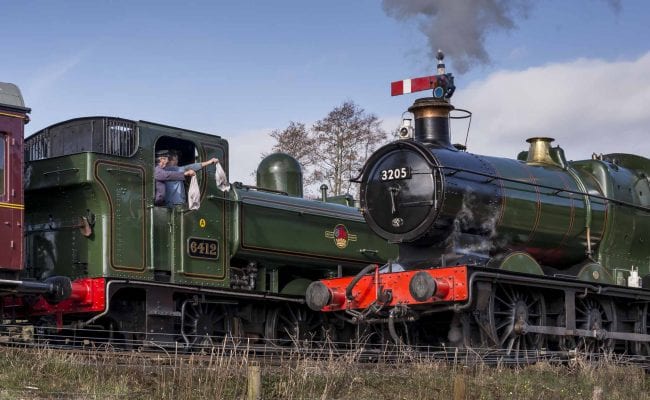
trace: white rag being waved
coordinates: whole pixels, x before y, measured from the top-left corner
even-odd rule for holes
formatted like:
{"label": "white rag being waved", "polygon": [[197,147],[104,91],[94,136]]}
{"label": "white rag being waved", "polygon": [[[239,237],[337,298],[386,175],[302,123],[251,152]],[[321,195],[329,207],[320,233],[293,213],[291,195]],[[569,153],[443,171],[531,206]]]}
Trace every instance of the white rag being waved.
{"label": "white rag being waved", "polygon": [[226,174],[222,167],[220,163],[217,163],[216,166],[215,176],[217,187],[222,191],[226,192],[230,190],[230,185],[227,178]]}
{"label": "white rag being waved", "polygon": [[[196,210],[200,208],[200,196],[201,198],[200,190],[196,176],[192,176],[190,184],[188,191],[188,208],[191,210]],[[217,159],[213,159],[216,166],[215,176],[216,182],[217,187],[222,191],[226,192],[230,190],[230,185],[228,182],[225,172]]]}
{"label": "white rag being waved", "polygon": [[199,209],[200,205],[200,189],[197,180],[196,175],[193,175],[190,184],[188,192],[188,208],[191,210],[195,210]]}

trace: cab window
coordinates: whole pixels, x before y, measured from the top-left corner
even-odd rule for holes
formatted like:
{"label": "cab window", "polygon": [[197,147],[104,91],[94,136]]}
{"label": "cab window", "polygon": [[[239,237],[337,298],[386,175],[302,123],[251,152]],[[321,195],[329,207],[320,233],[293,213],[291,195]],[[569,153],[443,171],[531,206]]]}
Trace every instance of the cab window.
{"label": "cab window", "polygon": [[[196,162],[200,162],[198,149],[192,141],[177,138],[168,136],[163,136],[158,139],[155,145],[154,156],[155,160],[155,154],[161,151],[167,151],[170,155],[167,169],[177,168],[181,171],[185,167]],[[166,200],[174,200],[174,204],[181,198],[186,205],[187,194],[187,190],[189,186],[189,178],[179,186],[176,184],[166,184],[165,194]],[[199,169],[196,176],[200,187],[203,180]],[[180,195],[170,195],[170,193],[175,193],[179,190],[185,192]],[[174,165],[171,158],[175,156],[178,162]],[[166,201],[166,206],[171,206]]]}

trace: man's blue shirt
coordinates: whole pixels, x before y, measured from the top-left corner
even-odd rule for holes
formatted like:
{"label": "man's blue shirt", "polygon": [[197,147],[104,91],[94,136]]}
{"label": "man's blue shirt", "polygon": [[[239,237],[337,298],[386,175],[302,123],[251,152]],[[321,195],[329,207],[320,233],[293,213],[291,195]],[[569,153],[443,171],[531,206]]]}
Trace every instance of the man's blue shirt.
{"label": "man's blue shirt", "polygon": [[[165,205],[169,207],[186,204],[186,193],[184,185],[184,181],[165,181],[166,190],[165,191]],[[183,166],[169,166],[165,168],[166,171],[183,172],[191,169],[198,172],[201,168],[201,163],[195,163]]]}

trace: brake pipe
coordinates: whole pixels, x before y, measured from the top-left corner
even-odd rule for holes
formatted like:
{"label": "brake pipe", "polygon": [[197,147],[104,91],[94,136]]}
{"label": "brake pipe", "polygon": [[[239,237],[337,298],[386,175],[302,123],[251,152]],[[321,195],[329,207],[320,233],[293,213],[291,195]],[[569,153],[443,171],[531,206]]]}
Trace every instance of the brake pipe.
{"label": "brake pipe", "polygon": [[376,268],[376,279],[378,282],[378,264],[369,264],[355,276],[353,280],[349,283],[346,289],[346,298],[351,302],[354,298],[352,292],[357,283],[367,274],[372,270]]}

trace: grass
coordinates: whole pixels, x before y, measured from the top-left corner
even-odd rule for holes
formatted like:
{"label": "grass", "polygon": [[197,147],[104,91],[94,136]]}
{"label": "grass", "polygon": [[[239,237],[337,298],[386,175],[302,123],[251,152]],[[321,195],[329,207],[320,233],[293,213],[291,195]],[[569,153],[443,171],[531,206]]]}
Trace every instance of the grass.
{"label": "grass", "polygon": [[[359,363],[355,354],[317,361],[292,352],[289,360],[263,362],[261,369],[263,399],[418,399],[463,398],[454,396],[454,381],[464,390],[466,399],[593,399],[595,390],[602,391],[601,399],[650,399],[650,383],[643,369],[622,365],[612,360],[593,363],[577,360],[565,366],[544,362],[521,368],[502,366],[492,367],[480,364],[471,367],[428,360],[408,360],[389,363]],[[248,365],[253,361],[244,351],[237,355],[223,352],[217,348],[203,355],[162,354],[154,357],[138,353],[123,353],[97,349],[72,353],[40,348],[0,347],[0,399],[239,399],[246,398]]]}

